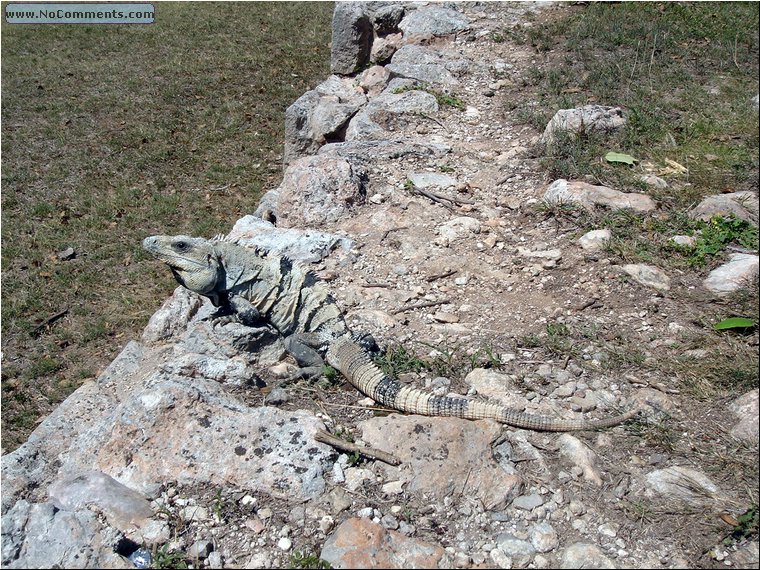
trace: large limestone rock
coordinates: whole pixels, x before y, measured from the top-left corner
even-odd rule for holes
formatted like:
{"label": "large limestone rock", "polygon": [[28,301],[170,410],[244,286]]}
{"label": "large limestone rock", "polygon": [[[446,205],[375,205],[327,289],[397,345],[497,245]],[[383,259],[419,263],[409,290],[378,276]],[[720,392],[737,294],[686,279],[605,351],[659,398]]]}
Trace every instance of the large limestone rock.
{"label": "large limestone rock", "polygon": [[728,262],[723,264],[710,272],[708,276],[703,282],[703,286],[716,295],[726,295],[749,286],[753,280],[757,280],[760,266],[758,256],[753,254],[735,253],[730,255]]}
{"label": "large limestone rock", "polygon": [[285,111],[285,138],[284,163],[286,167],[298,158],[315,154],[321,146],[327,143],[344,140],[346,124],[367,101],[362,89],[354,85],[353,81],[333,75],[312,90],[307,92],[298,99]]}
{"label": "large limestone rock", "polygon": [[332,24],[331,72],[343,75],[349,75],[358,71],[369,62],[373,35],[373,26],[363,2],[337,2],[334,10]]}
{"label": "large limestone rock", "polygon": [[361,423],[362,439],[372,446],[390,452],[401,460],[402,466],[399,475],[407,491],[442,498],[454,492],[478,498],[488,510],[502,508],[519,493],[521,482],[518,476],[507,473],[494,458],[491,445],[501,432],[498,423],[491,421],[473,421],[456,418],[434,418],[418,416],[400,416],[395,414],[384,418],[373,418]]}
{"label": "large limestone rock", "polygon": [[275,192],[272,199],[273,214],[276,218],[278,226],[285,228],[300,227],[318,227],[327,222],[335,222],[343,218],[355,206],[363,202],[366,196],[366,173],[345,159],[337,156],[320,154],[299,159],[292,163],[286,171],[281,185]]}
{"label": "large limestone rock", "polygon": [[732,215],[738,218],[758,226],[759,201],[757,192],[745,191],[737,192],[706,196],[702,201],[689,212],[689,216],[693,218],[708,221],[714,216],[719,215],[726,218]]}
{"label": "large limestone rock", "polygon": [[352,518],[345,521],[325,542],[320,558],[330,563],[332,568],[375,568],[382,569],[405,568],[439,568],[439,563],[446,553],[441,546],[426,543],[414,538],[407,537],[398,532],[386,529],[382,526],[367,519]]}
{"label": "large limestone rock", "polygon": [[421,35],[444,36],[458,33],[469,28],[470,22],[466,17],[451,6],[441,5],[432,5],[432,6],[420,8],[409,13],[399,22],[398,26],[406,36]]}

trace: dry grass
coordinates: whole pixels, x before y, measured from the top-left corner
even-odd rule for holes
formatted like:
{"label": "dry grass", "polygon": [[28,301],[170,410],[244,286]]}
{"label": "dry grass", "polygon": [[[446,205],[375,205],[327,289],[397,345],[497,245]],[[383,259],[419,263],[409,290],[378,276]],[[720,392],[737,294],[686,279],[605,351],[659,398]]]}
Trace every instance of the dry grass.
{"label": "dry grass", "polygon": [[[285,107],[329,74],[329,49],[332,3],[160,3],[155,24],[144,26],[56,26],[2,25],[2,350],[2,447],[7,452],[23,442],[38,420],[84,381],[95,377],[130,339],[135,338],[173,286],[153,264],[146,264],[139,244],[144,236],[156,233],[188,233],[208,236],[229,230],[235,220],[253,210],[262,191],[280,183]],[[70,247],[76,251],[74,259],[60,260],[56,254]],[[65,316],[38,330],[38,324],[67,309]]]}

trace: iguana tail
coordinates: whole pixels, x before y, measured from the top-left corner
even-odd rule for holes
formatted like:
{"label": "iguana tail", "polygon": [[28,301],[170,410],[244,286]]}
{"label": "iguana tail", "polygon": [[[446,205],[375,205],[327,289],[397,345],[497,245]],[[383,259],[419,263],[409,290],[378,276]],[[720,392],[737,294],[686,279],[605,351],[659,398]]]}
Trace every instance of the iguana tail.
{"label": "iguana tail", "polygon": [[606,419],[595,421],[558,419],[524,413],[495,404],[462,398],[439,396],[411,387],[403,386],[396,380],[383,373],[364,350],[347,336],[342,336],[332,341],[329,345],[326,357],[328,364],[340,371],[355,387],[378,403],[400,411],[429,416],[450,416],[473,420],[484,419],[491,419],[519,428],[541,431],[551,431],[558,432],[601,429],[618,425],[636,416],[641,411],[638,407],[623,414]]}

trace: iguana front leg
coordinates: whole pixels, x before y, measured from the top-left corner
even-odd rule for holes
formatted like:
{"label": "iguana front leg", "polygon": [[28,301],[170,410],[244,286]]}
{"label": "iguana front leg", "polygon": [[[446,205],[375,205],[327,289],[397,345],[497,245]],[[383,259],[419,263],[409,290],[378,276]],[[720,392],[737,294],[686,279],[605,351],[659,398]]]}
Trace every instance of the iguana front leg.
{"label": "iguana front leg", "polygon": [[266,324],[266,320],[252,303],[243,297],[235,295],[229,298],[228,302],[222,304],[214,314],[210,317],[214,324],[221,325],[236,321],[245,326],[255,328]]}

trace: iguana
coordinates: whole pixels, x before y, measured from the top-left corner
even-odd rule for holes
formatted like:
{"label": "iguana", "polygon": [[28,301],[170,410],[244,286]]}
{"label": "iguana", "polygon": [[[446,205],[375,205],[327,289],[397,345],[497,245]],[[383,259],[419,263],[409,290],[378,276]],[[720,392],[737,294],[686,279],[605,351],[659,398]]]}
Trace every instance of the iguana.
{"label": "iguana", "polygon": [[311,271],[283,256],[269,255],[258,249],[245,247],[219,237],[210,240],[179,235],[147,237],[142,244],[146,251],[169,266],[177,281],[186,288],[211,300],[212,304],[248,326],[267,324],[273,327],[284,337],[286,350],[294,357],[305,377],[321,375],[325,362],[342,373],[353,386],[380,404],[400,411],[429,416],[451,416],[468,419],[491,419],[519,428],[544,431],[594,430],[618,425],[632,418],[639,412],[637,408],[620,415],[597,421],[578,419],[559,419],[533,415],[490,403],[458,397],[440,396],[401,384],[381,371],[371,358],[365,346],[349,329],[341,312],[324,284]]}

